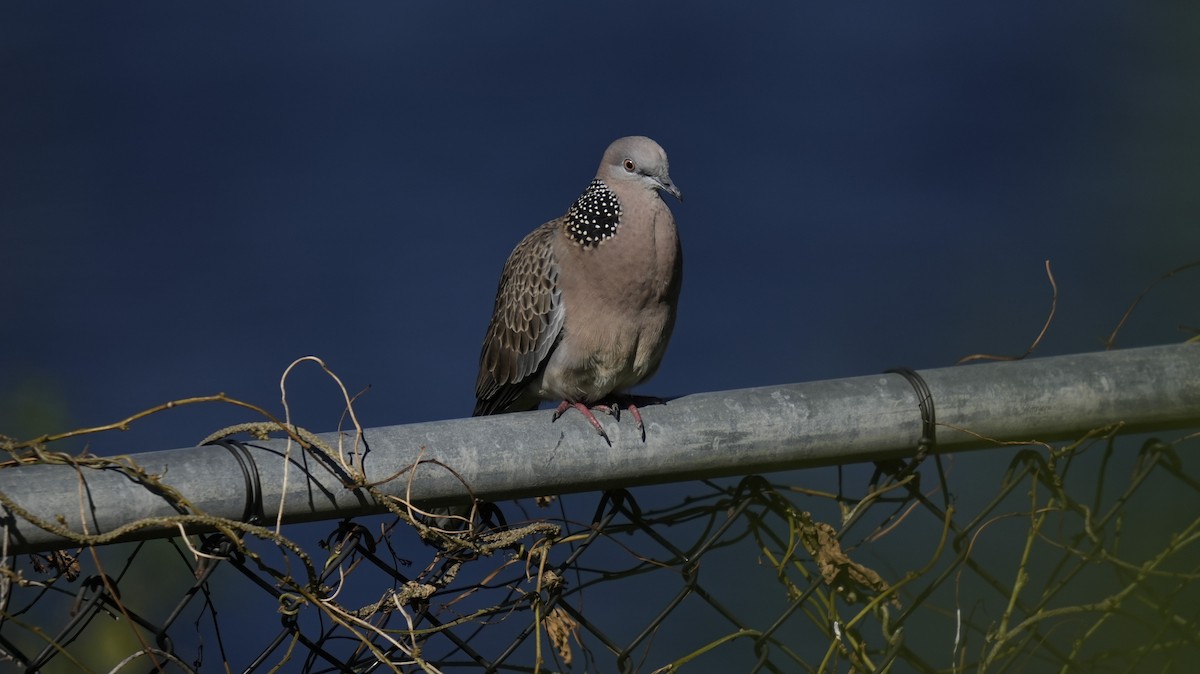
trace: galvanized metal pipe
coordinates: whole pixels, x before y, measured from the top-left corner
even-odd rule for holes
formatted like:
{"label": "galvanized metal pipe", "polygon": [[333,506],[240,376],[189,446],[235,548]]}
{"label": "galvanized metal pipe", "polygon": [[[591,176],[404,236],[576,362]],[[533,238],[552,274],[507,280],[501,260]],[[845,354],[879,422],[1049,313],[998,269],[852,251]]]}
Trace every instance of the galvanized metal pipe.
{"label": "galvanized metal pipe", "polygon": [[[480,499],[496,500],[885,459],[912,455],[921,435],[922,422],[913,385],[895,373],[691,395],[643,408],[647,438],[643,443],[631,418],[600,418],[613,442],[610,448],[574,410],[552,425],[547,411],[366,429],[365,475],[387,496],[407,496],[427,507],[463,503],[467,492],[458,478],[434,464],[422,464],[410,478],[407,472],[419,459],[434,459],[452,468]],[[1123,433],[1200,426],[1200,345],[1184,344],[925,370],[919,373],[930,389],[938,420],[936,452],[951,452],[1013,441],[1051,441],[1075,438],[1090,430],[1120,422]],[[287,490],[283,493],[284,440],[253,442],[246,458],[217,445],[133,454],[135,462],[181,493],[197,511],[224,518],[241,519],[247,510],[248,470],[257,472],[262,502],[271,522],[282,499],[286,524],[378,512],[382,507],[365,490],[350,490],[317,460],[294,447],[290,456]],[[77,470],[69,465],[31,465],[0,470],[0,492],[33,514],[51,521],[60,516],[72,530],[99,534],[142,519],[178,514],[168,499],[114,471]],[[5,511],[9,554],[62,547],[70,543]],[[172,536],[176,529],[140,529],[133,537]],[[326,434],[323,440],[337,447],[338,434]],[[348,447],[354,439],[343,433],[341,443]]]}

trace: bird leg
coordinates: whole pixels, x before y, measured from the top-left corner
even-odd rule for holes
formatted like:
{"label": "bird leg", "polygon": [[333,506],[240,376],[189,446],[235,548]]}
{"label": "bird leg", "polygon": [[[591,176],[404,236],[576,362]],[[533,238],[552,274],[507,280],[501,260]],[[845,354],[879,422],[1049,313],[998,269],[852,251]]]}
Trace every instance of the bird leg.
{"label": "bird leg", "polygon": [[613,416],[615,420],[619,421],[622,406],[626,408],[635,421],[643,443],[646,439],[645,426],[637,404],[664,404],[665,400],[655,397],[623,394],[614,396],[608,403],[589,406],[580,402],[562,401],[555,410],[552,421],[556,421],[569,409],[574,408],[579,410],[611,447],[611,441],[592,411],[600,411]]}
{"label": "bird leg", "polygon": [[[586,404],[578,402],[573,403],[567,400],[563,400],[556,409],[551,422],[557,421],[569,408],[574,408],[580,411],[605,441],[611,446],[611,441],[598,420],[595,417],[591,409]],[[606,405],[599,405],[594,408],[609,414],[613,414],[613,408]]]}
{"label": "bird leg", "polygon": [[635,404],[631,402],[628,404],[627,408],[631,415],[634,419],[641,436],[642,441],[645,442],[646,436],[644,424],[640,412]]}
{"label": "bird leg", "polygon": [[623,394],[614,396],[612,400],[612,406],[618,409],[622,406],[626,407],[633,418],[641,435],[642,442],[645,442],[646,438],[645,428],[638,405],[659,404],[666,404],[665,400],[657,397]]}

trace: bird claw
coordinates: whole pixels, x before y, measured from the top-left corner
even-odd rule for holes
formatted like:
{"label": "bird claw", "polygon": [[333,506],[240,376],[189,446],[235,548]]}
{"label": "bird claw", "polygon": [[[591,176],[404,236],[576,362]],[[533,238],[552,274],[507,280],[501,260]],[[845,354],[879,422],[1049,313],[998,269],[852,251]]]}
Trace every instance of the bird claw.
{"label": "bird claw", "polygon": [[598,404],[590,407],[583,403],[575,403],[565,400],[561,402],[555,410],[551,422],[557,421],[570,408],[578,409],[601,436],[611,446],[611,440],[594,414],[593,409],[613,416],[615,420],[620,421],[622,401],[634,420],[642,441],[646,442],[646,430],[640,411],[633,400],[623,400],[619,399],[610,404]]}
{"label": "bird claw", "polygon": [[601,404],[590,407],[594,411],[601,411],[613,417],[615,421],[620,421],[620,409],[619,405],[609,405]]}
{"label": "bird claw", "polygon": [[630,403],[627,408],[633,418],[640,433],[642,441],[646,442],[646,436],[645,427],[639,410],[634,403]]}
{"label": "bird claw", "polygon": [[[567,410],[573,408],[578,409],[607,443],[611,447],[612,443],[609,437],[589,407],[583,403],[574,403],[564,400],[556,409],[552,418],[552,423],[562,416]],[[605,406],[597,406],[597,409],[601,409],[611,414],[611,411]]]}

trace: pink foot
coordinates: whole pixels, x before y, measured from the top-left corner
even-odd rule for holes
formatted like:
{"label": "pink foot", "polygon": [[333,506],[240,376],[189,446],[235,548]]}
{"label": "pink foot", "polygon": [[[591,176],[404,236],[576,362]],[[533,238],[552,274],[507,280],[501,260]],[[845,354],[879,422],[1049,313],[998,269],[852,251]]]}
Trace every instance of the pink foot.
{"label": "pink foot", "polygon": [[[594,415],[591,409],[585,403],[572,403],[564,399],[556,409],[551,422],[556,421],[569,409],[574,408],[580,411],[605,441],[611,446],[611,441],[601,425]],[[595,408],[609,414],[613,414],[613,408],[605,405],[599,405]]]}
{"label": "pink foot", "polygon": [[646,436],[644,424],[640,412],[635,404],[631,402],[628,404],[627,408],[631,415],[634,419],[641,436],[642,441],[645,442]]}
{"label": "pink foot", "polygon": [[[624,404],[635,421],[643,443],[646,439],[645,426],[640,411],[634,401],[635,396],[625,396],[615,400],[610,404],[598,404],[590,407],[583,403],[575,403],[565,400],[559,404],[554,413],[552,421],[556,421],[569,409],[574,408],[579,410],[611,447],[611,440],[593,413],[593,410],[600,411],[610,415],[619,421],[622,403]],[[644,402],[661,402],[661,400],[643,397],[635,397]]]}

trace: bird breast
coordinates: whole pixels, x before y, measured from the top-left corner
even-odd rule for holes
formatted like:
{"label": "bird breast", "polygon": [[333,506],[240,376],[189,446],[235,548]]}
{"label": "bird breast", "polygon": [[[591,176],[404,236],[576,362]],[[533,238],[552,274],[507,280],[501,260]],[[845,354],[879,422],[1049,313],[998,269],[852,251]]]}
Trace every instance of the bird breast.
{"label": "bird breast", "polygon": [[563,232],[555,240],[555,254],[561,262],[559,282],[565,312],[562,338],[547,364],[541,387],[546,397],[591,403],[636,385],[654,373],[664,353],[673,325],[681,278],[681,253],[674,220],[665,204],[655,196],[644,214],[626,208],[615,235],[594,246],[584,247]]}

